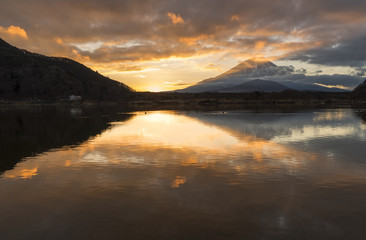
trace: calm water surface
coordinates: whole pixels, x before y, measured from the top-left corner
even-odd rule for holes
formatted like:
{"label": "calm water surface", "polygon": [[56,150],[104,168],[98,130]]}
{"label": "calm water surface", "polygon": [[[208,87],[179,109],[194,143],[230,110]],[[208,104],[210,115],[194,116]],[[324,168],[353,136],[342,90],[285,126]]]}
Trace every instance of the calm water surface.
{"label": "calm water surface", "polygon": [[366,239],[366,111],[349,109],[293,111],[212,111],[208,112],[180,111],[129,112],[101,109],[67,108],[9,108],[0,110],[0,239]]}

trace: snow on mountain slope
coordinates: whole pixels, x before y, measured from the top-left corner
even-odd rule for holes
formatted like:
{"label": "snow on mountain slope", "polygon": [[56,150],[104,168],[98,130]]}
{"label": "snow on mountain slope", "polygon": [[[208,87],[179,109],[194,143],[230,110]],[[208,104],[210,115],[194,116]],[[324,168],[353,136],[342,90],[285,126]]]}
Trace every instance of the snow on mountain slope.
{"label": "snow on mountain slope", "polygon": [[[362,82],[362,79],[358,77],[345,75],[333,75],[307,76],[303,74],[296,73],[293,66],[278,66],[271,62],[266,60],[249,59],[243,62],[224,73],[216,77],[207,79],[185,89],[179,90],[181,92],[215,92],[228,91],[228,89],[233,92],[241,92],[237,87],[246,82],[257,79],[276,82],[277,83],[296,90],[323,91],[343,91],[350,90]],[[337,87],[337,85],[342,85],[343,83],[347,83],[347,87]],[[254,91],[261,91],[259,88]],[[275,88],[271,91],[277,91]]]}

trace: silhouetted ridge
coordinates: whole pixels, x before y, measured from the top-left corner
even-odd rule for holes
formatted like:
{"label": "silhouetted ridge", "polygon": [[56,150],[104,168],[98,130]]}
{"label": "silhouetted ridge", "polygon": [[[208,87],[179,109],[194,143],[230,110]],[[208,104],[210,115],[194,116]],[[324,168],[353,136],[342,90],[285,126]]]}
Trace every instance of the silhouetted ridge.
{"label": "silhouetted ridge", "polygon": [[11,46],[11,45],[6,42],[2,39],[0,37],[0,48],[12,47]]}
{"label": "silhouetted ridge", "polygon": [[110,79],[71,59],[56,57],[49,57],[39,54],[29,52],[12,46],[0,39],[0,99],[28,100],[29,99],[54,100],[64,100],[73,97],[77,99],[90,100],[119,100],[126,99],[133,90],[124,84]]}
{"label": "silhouetted ridge", "polygon": [[352,95],[355,98],[359,98],[366,99],[366,80],[357,87],[353,90]]}

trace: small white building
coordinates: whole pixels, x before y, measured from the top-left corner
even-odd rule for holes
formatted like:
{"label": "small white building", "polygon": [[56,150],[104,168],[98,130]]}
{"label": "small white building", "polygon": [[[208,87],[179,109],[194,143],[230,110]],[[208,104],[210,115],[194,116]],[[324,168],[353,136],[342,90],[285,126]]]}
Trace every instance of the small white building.
{"label": "small white building", "polygon": [[80,96],[74,95],[70,95],[69,97],[69,101],[79,101],[83,98]]}

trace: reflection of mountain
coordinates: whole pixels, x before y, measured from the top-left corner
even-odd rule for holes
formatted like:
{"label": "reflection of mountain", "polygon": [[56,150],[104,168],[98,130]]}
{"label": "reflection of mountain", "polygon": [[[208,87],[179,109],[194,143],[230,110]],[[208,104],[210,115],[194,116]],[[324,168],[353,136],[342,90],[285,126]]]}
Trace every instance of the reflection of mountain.
{"label": "reflection of mountain", "polygon": [[101,133],[110,126],[109,122],[114,121],[126,121],[131,115],[121,114],[123,115],[112,114],[101,109],[61,108],[40,108],[15,109],[17,108],[3,110],[0,114],[0,172],[10,169],[23,158],[32,156],[52,149],[70,145],[74,145],[84,141],[91,137]]}
{"label": "reflection of mountain", "polygon": [[[347,158],[351,155],[353,160],[358,161],[364,161],[365,150],[362,146],[366,140],[366,130],[363,125],[350,110],[319,110],[306,112],[288,113],[279,112],[275,113],[261,112],[262,113],[246,112],[212,113],[188,113],[188,115],[207,124],[223,129],[229,132],[238,138],[251,136],[282,144],[296,146],[322,154],[326,153],[341,158]],[[362,118],[364,114],[358,113],[357,115]],[[352,141],[356,138],[362,141]],[[333,146],[339,146],[337,149]]]}
{"label": "reflection of mountain", "polygon": [[364,111],[359,111],[361,110],[357,111],[356,110],[356,115],[362,119],[365,124],[366,124],[366,111],[362,110]]}
{"label": "reflection of mountain", "polygon": [[[269,139],[274,136],[281,134],[285,134],[289,132],[289,123],[298,123],[299,119],[294,116],[300,117],[294,113],[290,114],[281,112],[256,112],[250,111],[246,112],[242,111],[234,111],[227,113],[188,113],[189,116],[197,119],[203,122],[203,123],[213,125],[227,130],[236,135],[250,135],[258,138]],[[303,116],[302,116],[301,120],[303,121],[310,120]]]}

